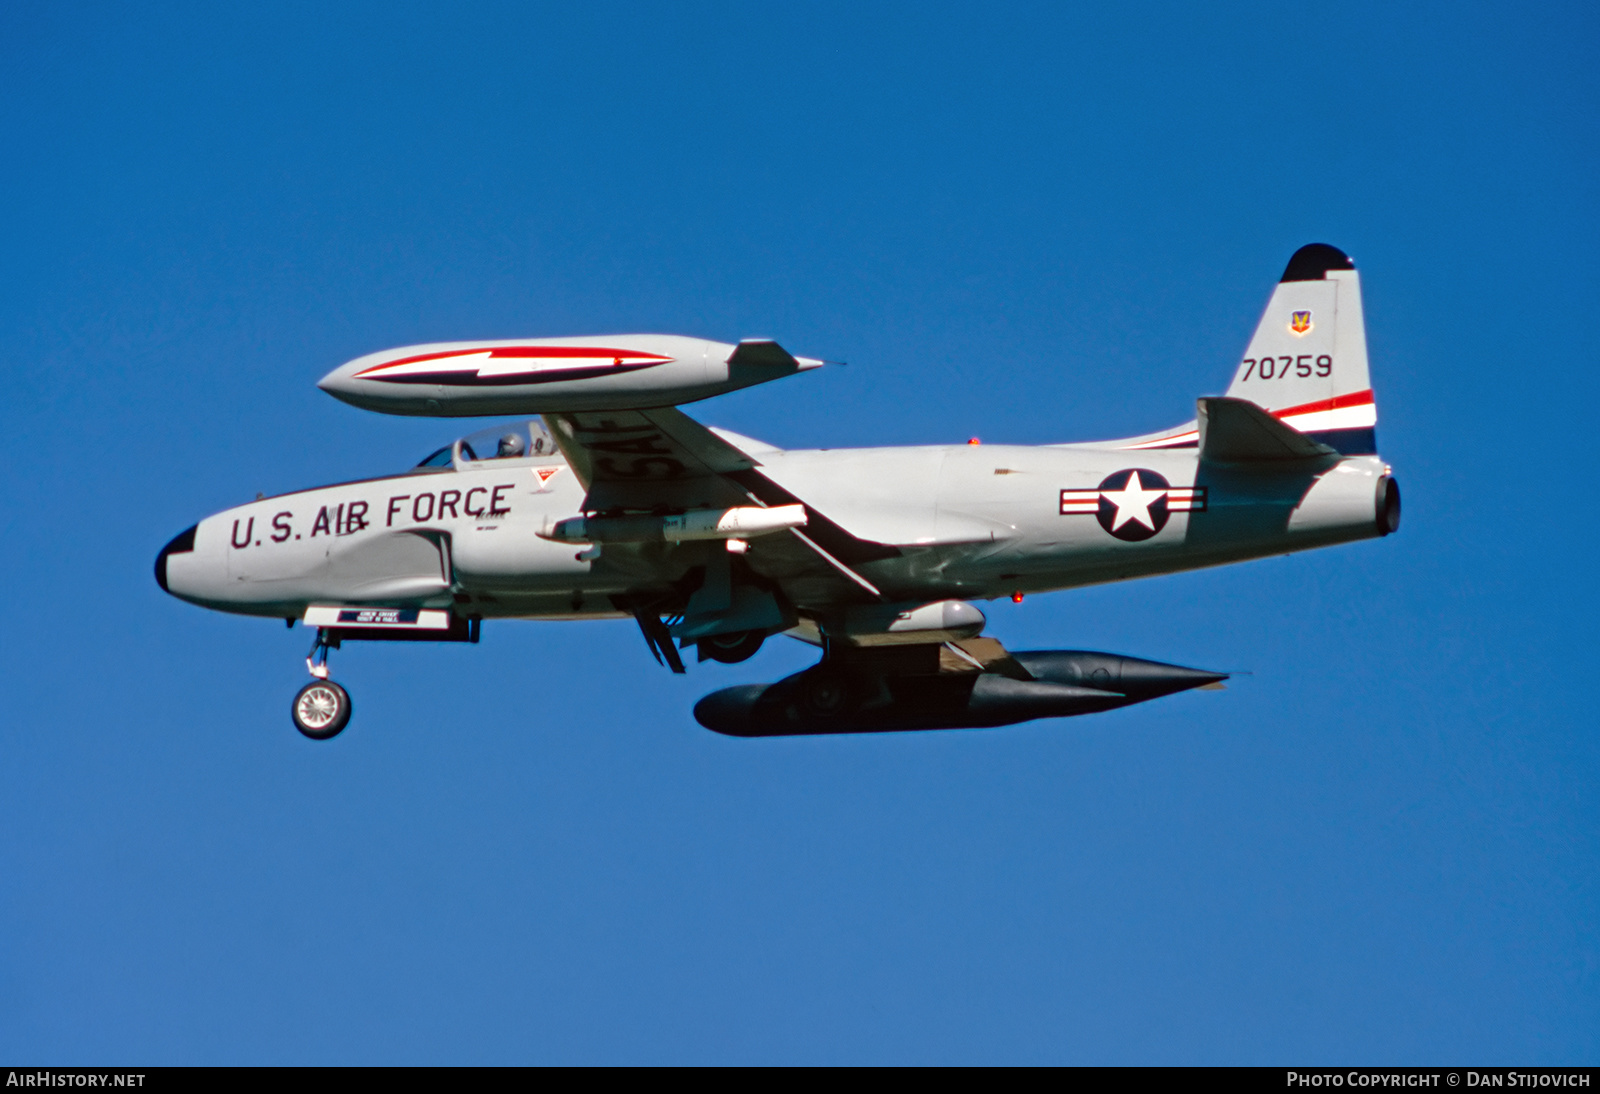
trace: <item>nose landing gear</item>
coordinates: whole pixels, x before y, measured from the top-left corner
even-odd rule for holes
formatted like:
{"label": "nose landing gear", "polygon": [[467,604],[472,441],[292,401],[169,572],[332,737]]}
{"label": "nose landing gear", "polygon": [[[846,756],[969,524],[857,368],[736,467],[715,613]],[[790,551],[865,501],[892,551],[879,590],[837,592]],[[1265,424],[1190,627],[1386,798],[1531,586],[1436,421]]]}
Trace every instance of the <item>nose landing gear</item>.
{"label": "nose landing gear", "polygon": [[291,707],[291,715],[297,730],[310,739],[319,740],[330,739],[342,731],[350,720],[352,709],[350,697],[343,687],[328,679],[328,652],[339,645],[337,638],[330,638],[325,629],[319,628],[315,642],[307,659],[307,668],[315,679],[296,694]]}
{"label": "nose landing gear", "polygon": [[324,740],[334,737],[344,729],[350,719],[352,708],[349,694],[339,685],[329,680],[318,679],[307,685],[296,695],[292,707],[292,718],[297,729],[306,737],[316,740]]}

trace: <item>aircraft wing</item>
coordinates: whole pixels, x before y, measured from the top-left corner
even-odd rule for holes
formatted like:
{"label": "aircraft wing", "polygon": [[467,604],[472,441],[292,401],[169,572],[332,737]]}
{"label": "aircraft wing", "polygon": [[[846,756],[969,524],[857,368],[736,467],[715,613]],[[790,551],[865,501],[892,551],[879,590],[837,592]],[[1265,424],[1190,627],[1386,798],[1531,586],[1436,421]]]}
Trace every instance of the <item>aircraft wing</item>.
{"label": "aircraft wing", "polygon": [[853,568],[861,563],[899,555],[898,548],[858,538],[762,474],[759,461],[675,408],[546,414],[551,433],[588,492],[583,508],[590,512],[667,512],[709,508],[804,504],[808,518],[804,528],[757,538],[747,558],[752,568],[780,583],[795,604],[837,604],[882,598],[878,590]]}
{"label": "aircraft wing", "polygon": [[544,416],[553,436],[588,493],[584,508],[595,513],[616,510],[644,511],[703,508],[749,504],[745,492],[725,476],[755,468],[759,463],[673,407],[647,410],[550,414]]}

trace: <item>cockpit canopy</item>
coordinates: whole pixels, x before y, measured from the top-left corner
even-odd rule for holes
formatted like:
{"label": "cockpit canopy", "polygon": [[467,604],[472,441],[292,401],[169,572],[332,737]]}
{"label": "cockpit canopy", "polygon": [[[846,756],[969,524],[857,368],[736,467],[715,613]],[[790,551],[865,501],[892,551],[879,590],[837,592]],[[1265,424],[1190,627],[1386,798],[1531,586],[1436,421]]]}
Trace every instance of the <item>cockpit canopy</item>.
{"label": "cockpit canopy", "polygon": [[556,445],[541,420],[534,419],[507,422],[483,428],[433,452],[415,466],[422,468],[450,469],[457,465],[458,453],[460,462],[479,462],[493,460],[550,456],[556,453]]}

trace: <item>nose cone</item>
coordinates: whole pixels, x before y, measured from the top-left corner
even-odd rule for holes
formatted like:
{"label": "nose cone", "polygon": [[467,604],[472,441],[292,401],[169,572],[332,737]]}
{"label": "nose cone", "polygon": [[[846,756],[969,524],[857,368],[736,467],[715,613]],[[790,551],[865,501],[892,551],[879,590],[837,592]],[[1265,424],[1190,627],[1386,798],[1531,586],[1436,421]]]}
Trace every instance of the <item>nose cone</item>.
{"label": "nose cone", "polygon": [[1138,700],[1151,699],[1192,689],[1219,684],[1229,678],[1229,674],[1168,664],[1130,657],[1121,658],[1121,670],[1116,689]]}
{"label": "nose cone", "polygon": [[1141,702],[1192,689],[1218,684],[1227,679],[1229,674],[1094,651],[1020,651],[1014,655],[1037,679],[1094,688],[1123,694],[1132,702]]}
{"label": "nose cone", "polygon": [[[342,401],[361,408],[382,411],[391,409],[383,385],[359,378],[357,374],[369,363],[370,358],[363,358],[345,364],[329,372],[317,382],[318,388]],[[404,389],[402,394],[412,396],[419,394],[415,388]],[[435,394],[430,390],[427,394]]]}
{"label": "nose cone", "polygon": [[477,369],[491,357],[493,351],[476,345],[460,343],[439,343],[384,350],[358,357],[328,372],[317,383],[318,388],[339,400],[362,409],[404,416],[457,416],[484,411],[453,407],[445,394],[445,385],[453,384],[470,396],[478,380]]}
{"label": "nose cone", "polygon": [[168,579],[168,558],[175,554],[193,553],[197,526],[192,526],[175,537],[162,548],[157,557],[154,569],[156,581],[163,591],[171,592]]}

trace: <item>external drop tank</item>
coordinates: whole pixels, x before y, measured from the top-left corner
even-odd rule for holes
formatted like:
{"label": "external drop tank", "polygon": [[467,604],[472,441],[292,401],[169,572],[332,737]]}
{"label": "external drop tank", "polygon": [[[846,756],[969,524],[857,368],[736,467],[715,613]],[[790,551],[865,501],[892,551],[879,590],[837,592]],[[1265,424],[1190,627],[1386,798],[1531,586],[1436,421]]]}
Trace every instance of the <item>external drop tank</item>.
{"label": "external drop tank", "polygon": [[748,685],[720,690],[704,697],[693,710],[696,718],[704,727],[726,735],[746,737],[997,727],[1035,719],[1096,713],[1192,689],[1220,685],[1228,674],[1091,651],[1030,651],[1007,653],[991,640],[975,639],[939,647],[925,646],[856,651],[770,685]]}

